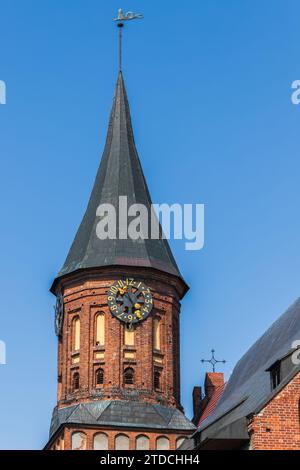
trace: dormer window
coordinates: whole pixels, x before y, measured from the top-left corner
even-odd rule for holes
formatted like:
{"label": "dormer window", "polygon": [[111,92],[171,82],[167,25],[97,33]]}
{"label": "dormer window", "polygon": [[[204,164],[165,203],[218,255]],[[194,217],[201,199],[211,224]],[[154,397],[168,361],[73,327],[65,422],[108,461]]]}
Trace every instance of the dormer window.
{"label": "dormer window", "polygon": [[270,373],[271,381],[271,385],[273,391],[280,383],[281,381],[281,365],[280,361],[278,361],[269,369]]}

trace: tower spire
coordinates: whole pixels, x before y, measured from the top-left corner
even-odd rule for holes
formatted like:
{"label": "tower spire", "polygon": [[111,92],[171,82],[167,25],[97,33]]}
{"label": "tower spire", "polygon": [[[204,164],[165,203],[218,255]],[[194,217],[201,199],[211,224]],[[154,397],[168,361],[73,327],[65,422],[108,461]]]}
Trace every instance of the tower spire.
{"label": "tower spire", "polygon": [[124,21],[127,21],[135,19],[142,19],[143,15],[135,13],[130,11],[125,14],[124,15],[122,9],[118,9],[118,17],[113,20],[117,23],[119,34],[119,61],[118,68],[119,72],[122,72],[122,30],[124,26]]}
{"label": "tower spire", "polygon": [[54,293],[56,283],[63,277],[79,270],[113,266],[136,266],[150,268],[165,272],[181,279],[184,284],[185,293],[188,289],[181,275],[166,238],[161,237],[153,239],[150,237],[137,240],[127,237],[125,239],[119,237],[121,220],[117,217],[116,238],[100,239],[97,235],[97,225],[99,221],[97,214],[97,208],[103,204],[112,204],[118,215],[120,211],[120,198],[126,196],[128,208],[134,204],[141,204],[147,208],[148,220],[148,227],[151,227],[152,202],[135,144],[128,99],[122,74],[119,73],[117,80],[104,151],[87,208],[64,265],[53,284],[52,289]]}

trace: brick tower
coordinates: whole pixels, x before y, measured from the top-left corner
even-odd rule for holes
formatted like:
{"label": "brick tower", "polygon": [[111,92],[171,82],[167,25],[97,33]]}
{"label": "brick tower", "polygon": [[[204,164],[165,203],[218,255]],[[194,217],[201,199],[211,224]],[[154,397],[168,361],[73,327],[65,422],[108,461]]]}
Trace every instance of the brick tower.
{"label": "brick tower", "polygon": [[100,204],[112,204],[118,214],[126,195],[128,208],[134,204],[142,204],[151,212],[151,200],[135,145],[128,102],[121,70],[118,76],[104,151],[87,209],[63,267],[54,282],[50,291],[57,296],[56,311],[56,331],[58,338],[58,382],[57,405],[54,410],[46,449],[86,449],[119,450],[134,449],[176,449],[187,435],[193,433],[194,427],[184,415],[180,402],[180,364],[179,325],[180,303],[188,288],[179,271],[166,240],[161,237],[154,239],[120,237],[121,222],[117,216],[116,238],[99,239],[97,228],[102,219],[98,211]]}

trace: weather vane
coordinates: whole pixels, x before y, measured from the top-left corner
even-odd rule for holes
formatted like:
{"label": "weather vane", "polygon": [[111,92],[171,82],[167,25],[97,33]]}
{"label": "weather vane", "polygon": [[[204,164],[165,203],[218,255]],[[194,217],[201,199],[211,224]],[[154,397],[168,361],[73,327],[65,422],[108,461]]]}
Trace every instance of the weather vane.
{"label": "weather vane", "polygon": [[122,9],[118,9],[118,17],[113,19],[116,22],[119,29],[119,71],[122,71],[122,29],[124,25],[124,21],[128,21],[136,19],[142,19],[144,15],[137,13],[136,13],[129,11],[126,13],[124,15]]}
{"label": "weather vane", "polygon": [[215,367],[217,363],[221,363],[225,364],[226,362],[226,360],[217,360],[214,355],[215,351],[213,348],[211,351],[212,355],[211,359],[207,360],[206,359],[202,359],[201,362],[203,363],[207,362],[211,364],[213,368],[213,372],[215,372]]}

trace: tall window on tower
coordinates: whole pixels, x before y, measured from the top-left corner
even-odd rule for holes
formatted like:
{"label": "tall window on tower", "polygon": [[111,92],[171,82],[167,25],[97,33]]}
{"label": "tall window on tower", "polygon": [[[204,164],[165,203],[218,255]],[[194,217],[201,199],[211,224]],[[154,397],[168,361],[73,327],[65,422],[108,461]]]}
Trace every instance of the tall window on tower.
{"label": "tall window on tower", "polygon": [[159,369],[155,368],[154,369],[154,374],[153,378],[154,384],[154,388],[156,391],[160,391],[161,387],[161,373]]}
{"label": "tall window on tower", "polygon": [[79,317],[75,317],[73,321],[73,331],[72,346],[74,351],[79,351],[80,349],[80,321]]}
{"label": "tall window on tower", "polygon": [[102,368],[98,368],[100,369],[97,369],[96,374],[96,386],[100,386],[104,384],[104,370]]}
{"label": "tall window on tower", "polygon": [[124,345],[127,346],[134,346],[135,342],[135,334],[133,329],[128,328],[128,327],[126,324],[124,327]]}
{"label": "tall window on tower", "polygon": [[124,370],[124,384],[127,385],[133,385],[134,383],[134,372],[133,368],[129,367]]}
{"label": "tall window on tower", "polygon": [[105,316],[103,312],[100,312],[96,314],[95,331],[95,340],[96,346],[104,346],[105,344]]}
{"label": "tall window on tower", "polygon": [[155,317],[153,321],[153,346],[154,350],[158,350],[158,352],[161,348],[161,320],[159,317]]}
{"label": "tall window on tower", "polygon": [[74,372],[72,379],[72,391],[75,392],[79,390],[80,386],[80,379],[79,372]]}

